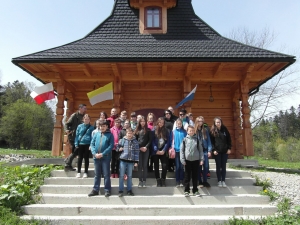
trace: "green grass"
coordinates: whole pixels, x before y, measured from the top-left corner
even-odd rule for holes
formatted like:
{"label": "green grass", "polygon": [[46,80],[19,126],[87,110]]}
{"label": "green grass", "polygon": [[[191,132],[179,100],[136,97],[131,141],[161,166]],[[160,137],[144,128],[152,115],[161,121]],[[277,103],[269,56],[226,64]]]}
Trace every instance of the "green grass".
{"label": "green grass", "polygon": [[300,169],[300,162],[280,162],[276,160],[261,158],[263,157],[252,156],[254,157],[249,157],[246,159],[254,159],[258,161],[258,163],[260,166],[269,167],[283,168],[290,169]]}
{"label": "green grass", "polygon": [[18,154],[28,155],[32,155],[36,158],[61,158],[61,156],[51,156],[51,151],[49,150],[22,150],[6,149],[0,148],[0,155]]}

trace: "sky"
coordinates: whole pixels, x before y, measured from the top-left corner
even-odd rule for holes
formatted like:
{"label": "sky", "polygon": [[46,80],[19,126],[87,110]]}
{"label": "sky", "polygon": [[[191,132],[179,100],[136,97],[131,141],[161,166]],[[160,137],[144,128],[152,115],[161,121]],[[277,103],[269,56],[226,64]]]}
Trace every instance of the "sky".
{"label": "sky", "polygon": [[[3,84],[17,80],[22,81],[33,82],[37,85],[42,85],[40,82],[11,62],[12,58],[18,57],[69,43],[82,38],[106,19],[111,13],[114,4],[114,0],[28,0],[0,0],[0,83]],[[300,0],[288,0],[288,1],[276,0],[192,0],[192,4],[197,15],[215,30],[219,33],[224,36],[234,29],[242,28],[246,28],[252,31],[259,31],[267,27],[276,34],[276,39],[270,50],[278,51],[297,56],[296,52],[300,50]],[[299,103],[288,102],[296,107]],[[286,105],[285,107],[289,107],[292,105]]]}

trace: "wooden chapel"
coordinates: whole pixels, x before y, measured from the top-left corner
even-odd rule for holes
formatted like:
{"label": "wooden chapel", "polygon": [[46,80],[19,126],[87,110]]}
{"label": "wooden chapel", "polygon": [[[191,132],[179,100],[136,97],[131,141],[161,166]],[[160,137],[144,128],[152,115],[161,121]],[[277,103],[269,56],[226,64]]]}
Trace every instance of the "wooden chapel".
{"label": "wooden chapel", "polygon": [[[174,106],[180,101],[198,84],[197,92],[192,103],[185,104],[185,108],[195,116],[203,116],[210,126],[214,117],[220,116],[231,134],[233,146],[230,158],[241,158],[254,155],[248,97],[259,89],[261,85],[295,62],[295,57],[246,45],[223,37],[195,14],[190,0],[115,0],[114,8],[110,16],[82,39],[57,47],[12,59],[13,63],[43,83],[53,82],[57,95],[56,121],[54,126],[52,150],[52,155],[57,156],[61,154],[62,146],[64,107],[64,100],[67,100],[67,117],[76,111],[80,103],[87,103],[88,113],[94,120],[98,118],[100,111],[105,111],[109,114],[112,107],[129,112],[138,111],[164,110],[170,105]],[[105,85],[113,81],[114,91],[114,99],[96,104],[92,107],[89,103],[86,93]]]}

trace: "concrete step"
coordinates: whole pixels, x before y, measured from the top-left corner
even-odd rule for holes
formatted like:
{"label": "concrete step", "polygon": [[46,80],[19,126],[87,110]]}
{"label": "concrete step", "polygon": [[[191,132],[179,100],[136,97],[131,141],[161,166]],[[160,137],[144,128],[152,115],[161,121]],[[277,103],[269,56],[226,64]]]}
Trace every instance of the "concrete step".
{"label": "concrete step", "polygon": [[130,196],[126,196],[126,192],[123,198],[121,198],[114,194],[109,197],[104,197],[104,191],[101,192],[101,195],[92,197],[88,197],[88,193],[92,190],[91,189],[85,194],[59,194],[43,193],[41,196],[41,204],[66,204],[83,205],[81,204],[98,205],[145,205],[146,202],[148,206],[149,205],[250,205],[269,204],[269,197],[256,194],[217,195],[203,195],[200,197],[185,197],[181,194],[167,195],[161,195],[149,196],[142,195]]}
{"label": "concrete step", "polygon": [[[159,225],[163,224],[176,225],[183,225],[181,224],[190,225],[200,224],[203,225],[212,225],[223,224],[233,217],[231,215],[221,216],[185,216],[131,216],[77,216],[51,216],[45,215],[43,216],[34,216],[34,219],[48,220],[50,225],[80,225],[84,224],[95,225],[103,224],[108,225],[131,225],[135,224],[152,225]],[[261,218],[261,216],[250,216],[247,215],[243,216],[236,216],[236,218],[250,219],[255,220]],[[27,215],[20,218],[29,220],[33,218],[32,215]]]}
{"label": "concrete step", "polygon": [[[247,177],[251,177],[250,173],[246,171],[240,170],[227,169],[226,174],[226,178],[234,177],[238,178]],[[56,170],[51,172],[51,176],[54,177],[75,177],[77,173],[77,171],[67,171],[67,172],[63,170]],[[88,176],[90,177],[94,177],[94,171],[91,167],[88,171]],[[175,178],[175,173],[173,172],[167,172],[167,177],[170,178]],[[155,178],[155,176],[154,172],[148,172],[147,177],[150,178]],[[211,178],[216,178],[216,171],[212,169],[210,172],[211,172]],[[138,171],[133,171],[133,177],[138,177]],[[82,175],[84,170],[85,169],[82,169]]]}
{"label": "concrete step", "polygon": [[[210,163],[209,166],[210,169],[216,169],[216,164],[214,163]],[[92,160],[90,158],[89,168],[94,168],[94,164]],[[84,168],[85,164],[84,162],[82,165],[82,168]],[[230,167],[228,163],[226,165],[228,169]],[[77,167],[77,163],[72,164],[76,167]],[[160,163],[160,167],[161,169],[161,165]]]}
{"label": "concrete step", "polygon": [[[199,192],[204,195],[226,195],[247,194],[256,194],[262,188],[253,186],[229,186],[225,188],[215,187],[208,188],[199,188]],[[44,185],[39,188],[42,193],[63,194],[80,194],[85,193],[87,194],[91,192],[93,185],[66,185],[62,186],[58,185]],[[177,188],[173,186],[167,187],[154,187],[149,186],[145,188],[139,188],[133,185],[132,190],[136,195],[145,196],[157,196],[161,195],[162,196],[166,195],[183,194],[185,189],[182,187]],[[120,186],[116,185],[111,187],[111,195],[117,195],[119,191],[119,187]],[[99,191],[104,194],[104,188],[102,186]],[[127,190],[125,185],[124,190]]]}
{"label": "concrete step", "polygon": [[[44,180],[46,185],[88,185],[93,186],[94,182],[94,178],[89,177],[89,178],[64,177],[63,177],[52,177],[48,178],[44,178],[46,179]],[[241,178],[227,178],[225,183],[229,186],[243,186],[247,185],[249,186],[253,186],[255,182],[255,179],[250,177],[245,177]],[[148,178],[146,182],[147,187],[148,186],[156,186],[157,183],[155,178]],[[175,186],[176,184],[176,179],[174,178],[167,178],[166,181],[166,186]],[[217,178],[211,178],[209,179],[208,180],[208,184],[209,182],[211,186],[217,186]],[[119,178],[111,178],[111,185],[119,185]],[[137,178],[132,178],[132,182],[136,187],[139,183],[139,179]],[[103,183],[103,177],[100,182]],[[123,182],[127,183],[127,180]]]}
{"label": "concrete step", "polygon": [[277,208],[269,205],[242,205],[244,206],[236,205],[166,205],[124,205],[82,205],[60,204],[36,204],[23,207],[25,215],[32,215],[67,216],[93,216],[98,215],[101,211],[101,215],[110,216],[120,216],[120,212],[122,212],[122,216],[165,216],[169,215],[184,216],[214,216],[218,211],[218,216],[225,215],[230,215],[234,216],[243,215],[270,215],[277,212]]}

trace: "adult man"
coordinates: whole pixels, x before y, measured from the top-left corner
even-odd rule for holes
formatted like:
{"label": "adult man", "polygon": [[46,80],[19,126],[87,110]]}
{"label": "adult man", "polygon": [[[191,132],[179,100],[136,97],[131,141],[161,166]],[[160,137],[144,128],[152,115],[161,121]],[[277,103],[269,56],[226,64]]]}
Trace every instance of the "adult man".
{"label": "adult man", "polygon": [[137,126],[138,122],[137,121],[137,116],[135,112],[133,112],[132,111],[131,116],[130,122],[132,130],[135,130]]}
{"label": "adult man", "polygon": [[112,155],[112,150],[114,146],[114,138],[109,129],[106,121],[100,121],[99,123],[100,131],[102,132],[98,132],[94,135],[90,145],[94,160],[95,175],[94,182],[94,186],[92,191],[88,195],[89,197],[99,195],[100,188],[101,174],[103,174],[104,179],[104,183],[105,197],[109,197],[111,195],[111,191],[110,168],[110,163]]}
{"label": "adult man", "polygon": [[75,151],[75,143],[74,145],[76,134],[76,130],[79,124],[80,124],[83,122],[83,118],[85,114],[87,109],[85,104],[81,104],[80,103],[78,112],[72,114],[68,120],[65,124],[65,131],[68,136],[68,141],[72,148],[72,153],[64,160],[65,162],[65,171],[75,171],[75,170],[72,166],[72,162],[74,158],[75,158],[77,154]]}
{"label": "adult man", "polygon": [[179,117],[175,116],[173,107],[171,105],[170,107],[169,105],[168,110],[172,112],[172,117],[174,121],[175,119],[175,122],[178,118]]}
{"label": "adult man", "polygon": [[114,126],[114,120],[119,117],[117,111],[117,109],[116,108],[112,108],[111,110],[111,114],[110,117],[107,118],[107,121],[110,123],[108,128],[110,128]]}

